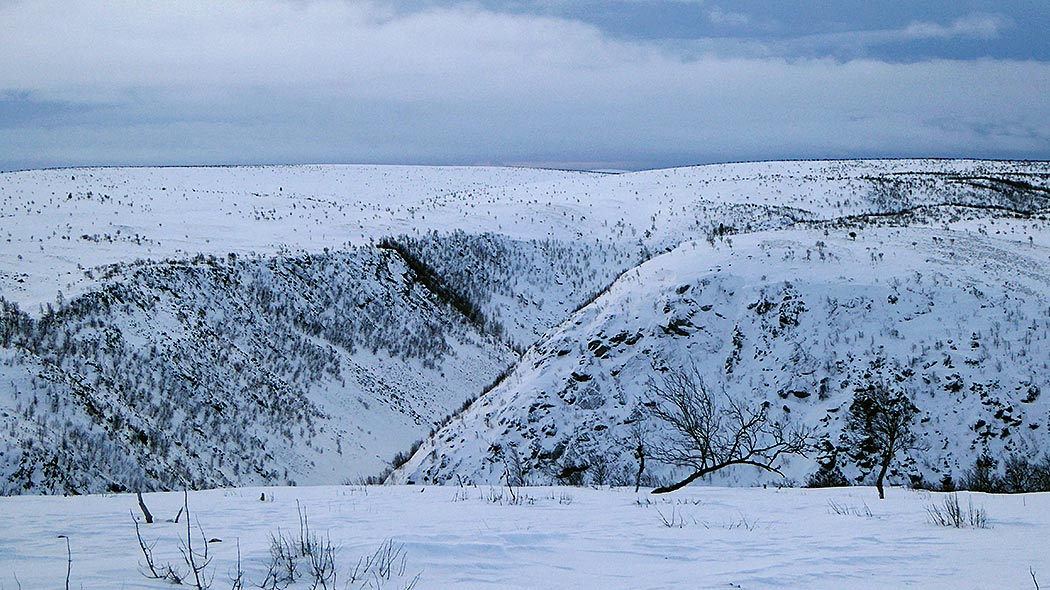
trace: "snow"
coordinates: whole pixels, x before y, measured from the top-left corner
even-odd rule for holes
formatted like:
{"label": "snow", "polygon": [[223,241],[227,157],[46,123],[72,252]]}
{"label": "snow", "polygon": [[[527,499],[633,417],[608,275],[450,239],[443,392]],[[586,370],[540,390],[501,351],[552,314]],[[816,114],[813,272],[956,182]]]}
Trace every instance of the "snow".
{"label": "snow", "polygon": [[[8,483],[25,467],[28,492],[61,491],[62,473],[83,490],[105,489],[144,469],[183,470],[212,485],[284,482],[331,483],[375,473],[514,361],[511,344],[528,349],[506,380],[440,429],[392,479],[398,482],[439,480],[451,485],[228,488],[189,492],[189,509],[211,542],[213,588],[227,588],[239,552],[251,586],[261,583],[274,534],[297,534],[304,507],[313,530],[337,546],[341,589],[354,566],[389,540],[405,551],[405,565],[383,587],[454,588],[1031,588],[1037,575],[1050,581],[1050,494],[994,495],[959,493],[962,507],[986,511],[990,528],[948,528],[931,524],[927,510],[946,501],[945,494],[891,487],[884,502],[868,487],[817,490],[754,485],[781,479],[749,469],[732,471],[665,497],[608,487],[500,487],[508,467],[491,450],[517,444],[526,463],[562,447],[563,461],[609,460],[612,479],[633,473],[628,421],[660,364],[695,365],[744,399],[771,402],[777,416],[811,426],[835,443],[845,402],[875,361],[914,371],[902,379],[921,410],[922,453],[900,457],[890,481],[961,474],[983,449],[998,457],[1047,450],[1050,264],[1046,163],[904,160],[729,164],[609,175],[532,169],[344,166],[70,169],[0,174],[0,295],[40,318],[47,303],[120,286],[134,303],[57,319],[72,352],[37,343],[0,348],[0,466]],[[171,585],[144,577],[132,519],[138,512],[134,495],[0,497],[0,588],[63,588],[67,537],[72,550],[71,588],[161,589]],[[472,293],[482,311],[503,324],[509,341],[499,342],[437,299],[394,253],[368,244],[401,235],[418,238],[431,266]],[[159,561],[178,563],[180,492],[144,494],[159,522],[141,528]],[[179,399],[151,384],[172,374],[210,384]],[[379,339],[348,341],[361,321],[386,318]],[[288,406],[260,413],[253,396],[265,384]],[[812,456],[783,466],[797,483],[816,467]],[[175,440],[166,456],[149,451],[127,425],[153,440]],[[533,483],[553,482],[558,464],[530,464]],[[245,285],[276,298],[280,313],[245,296]],[[171,427],[152,406],[176,401]],[[78,405],[87,396],[109,419],[97,419]],[[206,410],[221,401],[242,425]],[[575,307],[618,276],[608,290],[577,312]],[[648,475],[659,480],[674,473],[650,462]],[[141,374],[132,379],[126,364],[134,351]],[[867,475],[844,462],[843,471],[857,482]],[[339,321],[339,335],[318,330]],[[187,262],[199,253],[219,260]]]}
{"label": "snow", "polygon": [[[499,483],[508,467],[499,449],[516,446],[534,483],[551,483],[565,465],[590,465],[598,457],[610,463],[610,481],[630,482],[635,466],[631,437],[647,395],[649,380],[660,376],[659,367],[697,368],[706,379],[754,407],[768,402],[773,419],[814,428],[814,437],[837,444],[843,412],[855,390],[877,374],[903,388],[923,412],[915,427],[922,443],[890,477],[903,483],[920,476],[935,483],[946,473],[958,478],[984,449],[999,458],[1012,453],[1037,454],[1048,449],[1050,402],[1028,392],[1048,389],[1046,361],[1050,356],[1050,264],[1050,249],[1009,237],[916,225],[911,227],[866,227],[851,238],[841,228],[827,234],[809,229],[757,232],[732,236],[732,244],[688,242],[625,273],[605,294],[549,332],[527,352],[511,376],[433,437],[394,477],[400,482],[453,482],[461,477],[480,483]],[[745,468],[717,474],[716,482],[746,485],[780,480],[782,476]],[[813,458],[787,460],[784,471],[789,480],[801,483],[817,468]],[[649,420],[651,444],[659,440],[658,425]],[[663,466],[652,465],[654,477],[670,477]],[[862,482],[866,472],[847,469],[847,474]],[[684,323],[681,333],[667,330],[674,321]],[[1011,221],[998,219],[998,228],[1012,228]]]}
{"label": "snow", "polygon": [[274,166],[195,168],[85,168],[0,173],[0,294],[32,313],[62,292],[68,298],[92,289],[83,270],[138,259],[184,258],[200,253],[224,256],[228,253],[272,255],[289,250],[314,252],[364,244],[388,236],[425,234],[429,231],[497,232],[513,239],[552,239],[598,243],[637,243],[640,239],[655,250],[703,235],[719,223],[757,228],[783,219],[826,219],[948,202],[983,202],[988,189],[973,196],[974,180],[990,175],[1044,186],[1050,164],[1037,162],[1000,162],[961,160],[872,160],[868,161],[772,162],[712,165],[611,175],[605,174],[520,168],[376,166]]}
{"label": "snow", "polygon": [[459,200],[455,195],[503,184],[520,184],[583,175],[579,173],[519,168],[381,166],[264,166],[256,167],[172,168],[85,168],[0,173],[0,294],[33,312],[39,303],[52,302],[60,289],[67,298],[91,288],[81,270],[118,262],[188,257],[198,253],[223,255],[227,253],[272,255],[285,250],[317,252],[364,244],[378,237],[419,231],[427,212],[444,199]]}
{"label": "snow", "polygon": [[[507,488],[329,486],[301,488],[252,488],[190,492],[188,505],[207,536],[223,540],[209,545],[215,589],[229,587],[228,575],[235,567],[238,542],[248,580],[260,580],[269,556],[270,533],[298,533],[297,505],[306,508],[312,530],[330,538],[338,548],[339,588],[348,580],[346,571],[388,539],[404,547],[405,572],[382,587],[401,588],[418,573],[418,588],[630,588],[634,589],[727,588],[915,588],[952,590],[1033,587],[1032,577],[1050,580],[1050,558],[1044,543],[1050,532],[1050,494],[998,495],[959,493],[961,507],[985,510],[989,528],[947,528],[929,523],[927,508],[945,501],[946,494],[890,488],[883,502],[867,487],[833,489],[689,488],[668,496],[651,496],[645,490],[535,487],[514,490],[525,501],[511,505]],[[0,514],[5,515],[5,533],[0,541],[0,587],[30,589],[64,587],[67,535],[73,556],[70,587],[89,589],[164,589],[172,585],[144,578],[131,515],[139,513],[133,495],[0,498]],[[159,522],[141,527],[146,542],[158,541],[154,551],[159,561],[179,559],[175,541],[185,529],[170,522],[182,504],[181,493],[154,493],[144,497]]]}

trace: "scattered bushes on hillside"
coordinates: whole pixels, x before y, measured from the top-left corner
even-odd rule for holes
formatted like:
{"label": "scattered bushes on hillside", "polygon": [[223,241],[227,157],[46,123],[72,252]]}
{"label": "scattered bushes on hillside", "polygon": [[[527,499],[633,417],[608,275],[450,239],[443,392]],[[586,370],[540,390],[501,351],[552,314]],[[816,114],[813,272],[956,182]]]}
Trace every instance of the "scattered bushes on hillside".
{"label": "scattered bushes on hillside", "polygon": [[[486,233],[475,235],[458,230],[448,233],[432,232],[422,237],[404,236],[383,240],[379,246],[394,249],[404,257],[421,278],[447,301],[490,333],[502,338],[522,351],[540,333],[598,295],[624,271],[647,259],[642,246],[638,249],[618,244],[594,244],[553,240],[511,240],[498,234]],[[539,315],[549,318],[550,324],[541,326],[536,334],[509,334],[504,324],[519,315],[522,308],[532,308],[547,312]],[[566,292],[565,302],[555,303],[562,296],[552,297],[552,292]]]}
{"label": "scattered bushes on hillside", "polygon": [[410,272],[395,254],[369,248],[336,253],[285,255],[270,259],[198,257],[187,259],[113,265],[97,291],[48,306],[37,320],[0,298],[0,350],[5,364],[24,366],[28,379],[12,383],[15,419],[6,422],[0,453],[7,478],[0,480],[0,495],[26,492],[67,493],[214,487],[250,483],[294,483],[274,448],[314,445],[323,411],[308,398],[310,388],[324,381],[346,381],[341,355],[366,350],[438,369],[456,341],[475,337],[468,323],[444,312],[432,291],[412,286]]}
{"label": "scattered bushes on hillside", "polygon": [[986,452],[977,458],[972,466],[956,484],[957,489],[990,493],[1021,493],[1050,491],[1050,454],[1045,454],[1037,460],[1019,453],[1011,454],[1004,460],[1002,472],[998,470],[999,461]]}
{"label": "scattered bushes on hillside", "polygon": [[851,482],[843,474],[838,464],[838,451],[829,440],[823,440],[818,445],[818,451],[821,457],[818,461],[818,470],[807,477],[804,486],[811,488],[844,487],[850,486]]}
{"label": "scattered bushes on hillside", "polygon": [[422,445],[423,441],[421,440],[416,440],[407,451],[398,452],[393,458],[391,462],[391,467],[395,470],[399,468],[409,461]]}

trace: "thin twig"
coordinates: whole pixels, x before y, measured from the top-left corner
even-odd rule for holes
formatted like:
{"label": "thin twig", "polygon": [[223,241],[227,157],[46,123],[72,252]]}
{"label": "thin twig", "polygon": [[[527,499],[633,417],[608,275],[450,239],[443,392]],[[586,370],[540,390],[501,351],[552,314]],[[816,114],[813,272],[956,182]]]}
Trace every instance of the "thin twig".
{"label": "thin twig", "polygon": [[69,590],[71,570],[72,561],[71,554],[71,549],[69,537],[65,535],[59,535],[58,538],[65,539],[67,547],[67,569],[65,581],[65,590]]}

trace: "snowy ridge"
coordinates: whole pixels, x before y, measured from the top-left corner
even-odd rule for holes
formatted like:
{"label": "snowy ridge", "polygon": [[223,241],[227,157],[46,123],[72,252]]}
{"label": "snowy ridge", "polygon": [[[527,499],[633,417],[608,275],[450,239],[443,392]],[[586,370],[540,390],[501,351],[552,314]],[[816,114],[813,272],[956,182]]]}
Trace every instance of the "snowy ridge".
{"label": "snowy ridge", "polygon": [[402,234],[421,238],[430,232],[497,233],[516,240],[643,244],[655,252],[689,237],[703,237],[723,224],[744,232],[801,220],[826,220],[867,213],[892,213],[922,205],[953,204],[1008,206],[1029,211],[1050,207],[1050,164],[1043,162],[998,162],[955,160],[876,160],[872,161],[774,162],[714,165],[613,175],[531,169],[376,166],[312,166],[201,168],[99,168],[0,173],[0,294],[34,314],[61,291],[67,299],[94,288],[86,271],[113,263],[235,253],[271,256],[282,252],[336,250]]}
{"label": "snowy ridge", "polygon": [[488,188],[505,183],[528,183],[583,174],[515,168],[370,166],[263,166],[198,168],[98,168],[27,171],[0,174],[0,241],[0,293],[34,314],[38,305],[53,301],[58,290],[68,298],[92,289],[92,280],[83,271],[112,263],[190,257],[200,253],[221,256],[228,254],[273,256],[287,251],[318,252],[365,244],[379,237],[416,232],[428,223],[423,219],[445,195]]}
{"label": "snowy ridge", "polygon": [[[535,482],[559,482],[559,475],[589,469],[593,476],[627,484],[637,470],[633,439],[640,423],[650,444],[660,444],[659,425],[640,420],[650,379],[659,379],[662,370],[694,367],[736,399],[769,404],[778,420],[816,427],[816,437],[837,443],[842,414],[854,390],[874,378],[888,380],[911,394],[922,413],[918,428],[926,450],[914,453],[895,477],[903,481],[938,481],[943,473],[959,476],[983,449],[997,457],[1014,450],[1032,454],[1047,449],[1050,408],[1045,398],[1050,340],[1050,249],[1023,242],[930,227],[872,227],[854,232],[856,237],[812,231],[763,232],[733,236],[731,244],[686,244],[627,273],[608,293],[561,325],[530,350],[512,375],[424,445],[395,481],[450,481],[459,478],[489,483],[505,479],[509,461],[521,461]],[[767,481],[771,476],[749,468],[725,475],[731,482],[751,484]],[[795,460],[785,472],[798,483],[816,468],[813,460]],[[867,474],[850,465],[846,472],[861,482]],[[668,474],[658,468],[650,474],[658,481]]]}

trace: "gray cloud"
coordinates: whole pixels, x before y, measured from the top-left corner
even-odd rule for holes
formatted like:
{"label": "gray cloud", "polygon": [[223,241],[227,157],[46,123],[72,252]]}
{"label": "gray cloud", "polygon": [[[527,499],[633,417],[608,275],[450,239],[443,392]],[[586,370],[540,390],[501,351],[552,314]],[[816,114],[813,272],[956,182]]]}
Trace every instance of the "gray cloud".
{"label": "gray cloud", "polygon": [[971,14],[946,23],[918,21],[896,29],[866,30],[804,36],[783,42],[775,51],[793,54],[806,53],[827,53],[841,55],[843,51],[857,52],[878,46],[928,40],[946,41],[956,39],[992,39],[1001,35],[1010,25],[1009,19],[1000,15],[982,14]]}
{"label": "gray cloud", "polygon": [[717,6],[713,6],[706,13],[709,20],[713,23],[719,25],[723,25],[736,26],[740,27],[752,24],[752,18],[748,15],[744,13],[731,11],[727,11]]}
{"label": "gray cloud", "polygon": [[[871,52],[877,48],[921,42],[942,42],[995,39],[1003,35],[1013,24],[1009,18],[999,15],[975,13],[943,23],[924,21],[914,21],[898,28],[854,30],[783,37],[743,36],[735,37],[720,37],[670,41],[666,46],[685,55],[719,55],[724,57],[781,58],[832,58],[840,60],[861,59],[874,59]],[[716,7],[707,12],[712,22],[740,27],[756,24],[746,14],[735,18],[732,14],[725,16],[719,13]],[[769,31],[776,26],[769,23],[763,23],[758,27]]]}
{"label": "gray cloud", "polygon": [[966,38],[989,39],[997,37],[1009,26],[1009,19],[999,15],[981,14],[972,14],[958,19],[946,25],[928,22],[916,22],[909,25],[899,32],[891,32],[890,37],[898,37],[910,39],[949,39],[961,37]]}
{"label": "gray cloud", "polygon": [[[1050,65],[1039,62],[993,60],[902,63],[819,58],[731,57],[708,50],[686,56],[659,43],[611,38],[596,27],[564,18],[504,13],[467,6],[399,12],[382,3],[303,1],[126,3],[27,1],[0,5],[0,92],[16,98],[0,104],[0,112],[33,111],[34,116],[0,129],[0,164],[297,162],[328,161],[455,163],[537,161],[643,166],[731,159],[897,155],[1047,156],[1050,143],[1050,104],[1036,98],[1050,94]],[[915,24],[892,33],[897,36],[985,35],[999,30],[981,20],[962,20],[946,25]],[[62,105],[62,116],[47,117],[47,105]]]}

